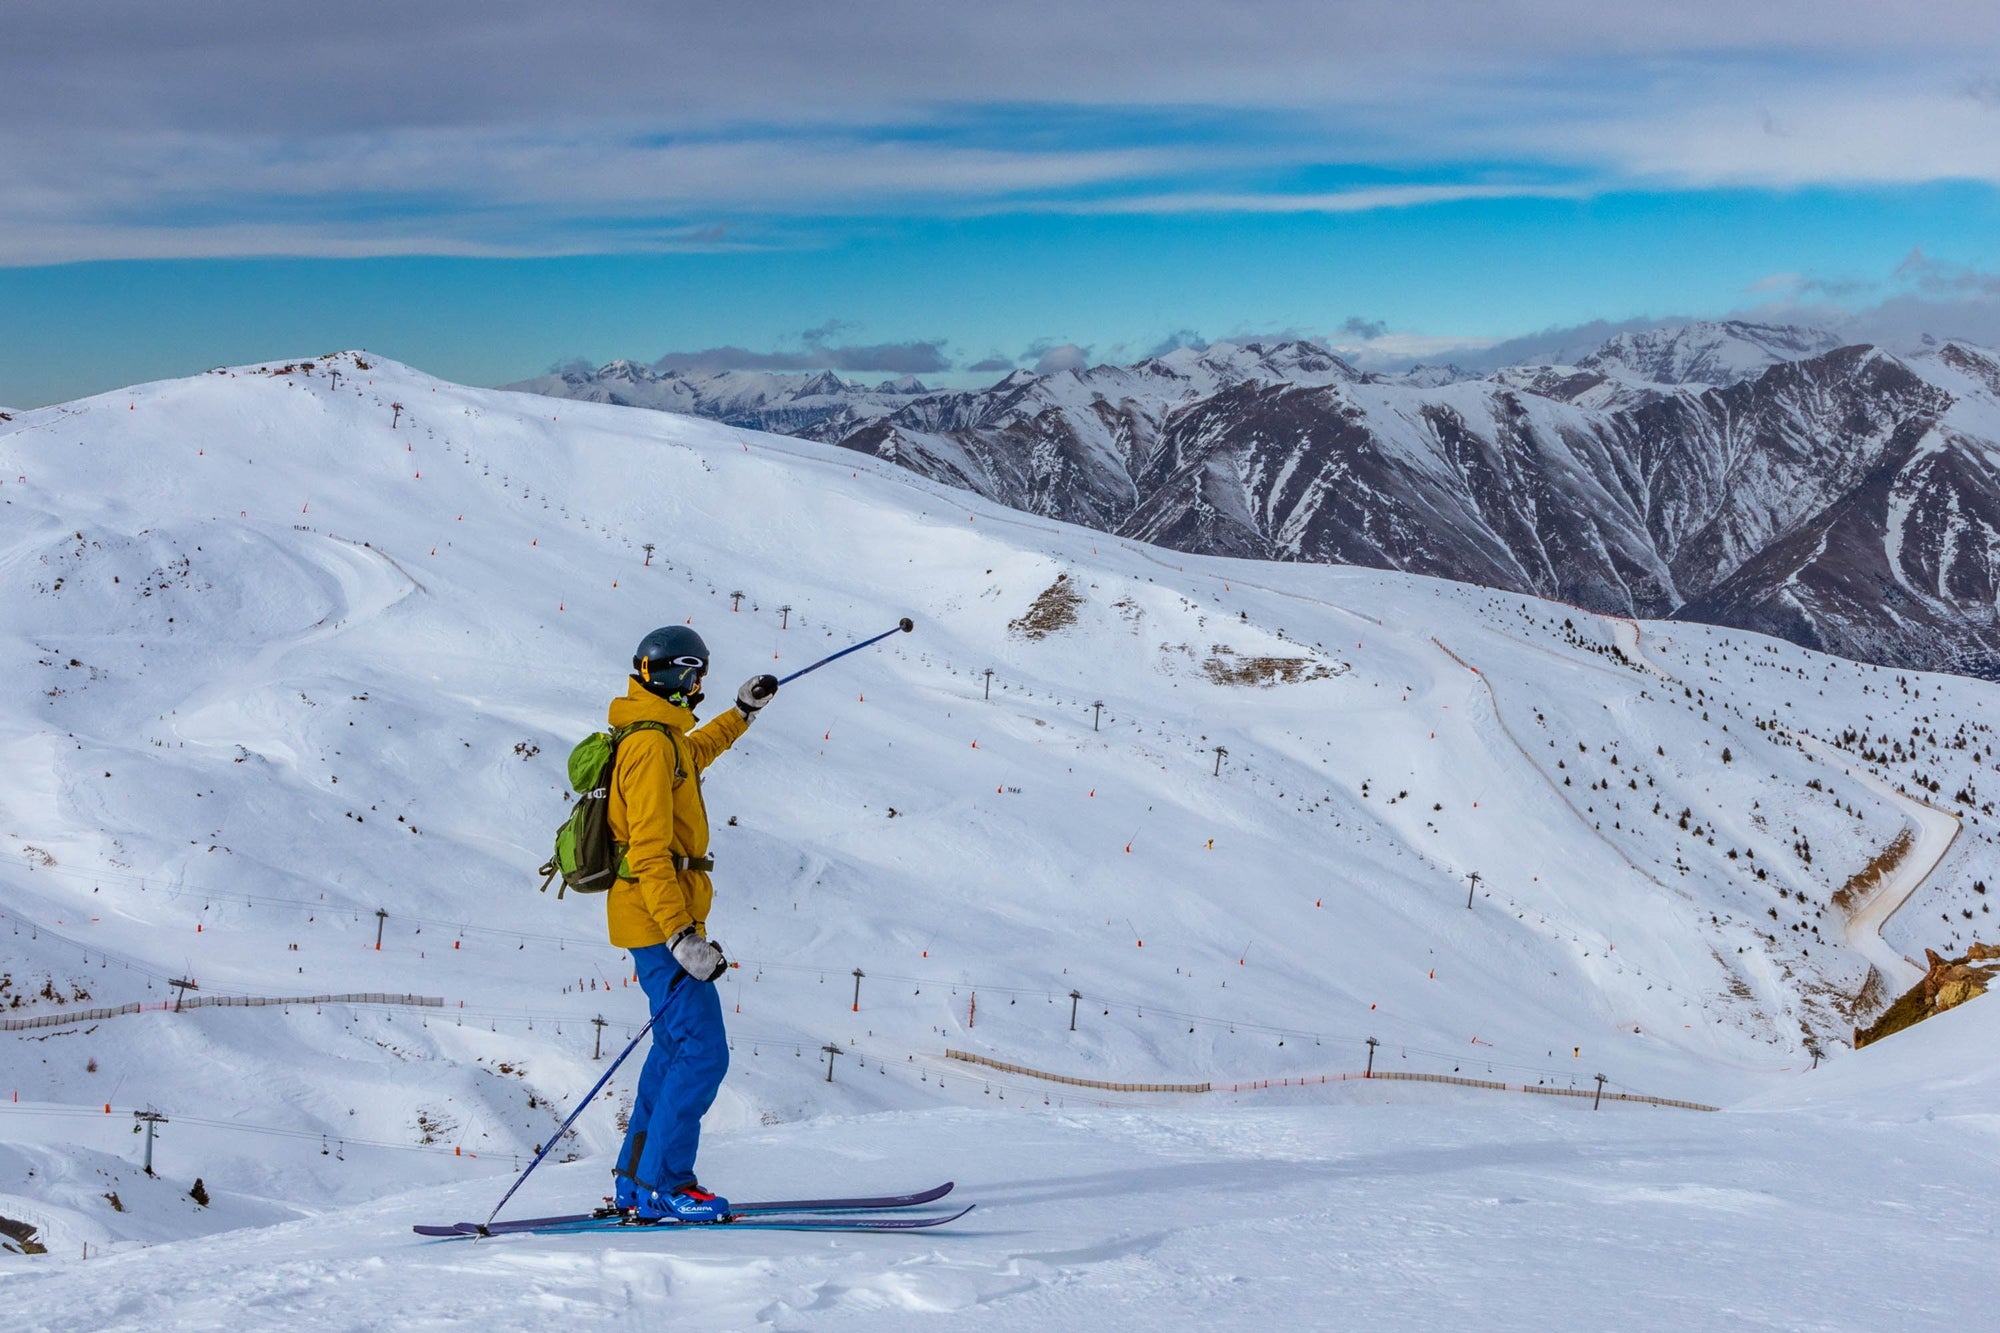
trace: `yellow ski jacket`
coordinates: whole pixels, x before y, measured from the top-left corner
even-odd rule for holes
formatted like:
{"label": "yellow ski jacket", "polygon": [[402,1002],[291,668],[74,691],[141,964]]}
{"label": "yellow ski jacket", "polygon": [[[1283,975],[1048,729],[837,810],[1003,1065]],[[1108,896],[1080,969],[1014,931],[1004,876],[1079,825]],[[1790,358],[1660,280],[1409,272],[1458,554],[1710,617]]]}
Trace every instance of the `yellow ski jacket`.
{"label": "yellow ski jacket", "polygon": [[[675,733],[672,739],[650,728],[632,732],[618,743],[607,813],[613,840],[625,849],[624,870],[605,896],[610,943],[623,949],[662,944],[688,924],[705,934],[713,886],[707,871],[675,868],[674,857],[700,858],[708,855],[710,832],[700,787],[700,773],[745,733],[749,721],[733,706],[697,729],[692,712],[651,694],[634,679],[624,697],[611,701],[607,715],[614,730],[642,720],[659,722]],[[679,752],[681,777],[676,774],[676,744]]]}

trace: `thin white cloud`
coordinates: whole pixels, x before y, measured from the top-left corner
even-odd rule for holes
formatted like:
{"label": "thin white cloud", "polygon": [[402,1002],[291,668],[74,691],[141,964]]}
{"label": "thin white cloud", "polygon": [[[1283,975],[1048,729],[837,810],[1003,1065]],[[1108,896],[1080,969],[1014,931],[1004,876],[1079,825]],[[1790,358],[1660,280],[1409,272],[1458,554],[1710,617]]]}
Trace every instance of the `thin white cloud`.
{"label": "thin white cloud", "polygon": [[201,257],[228,254],[378,254],[517,255],[753,246],[741,226],[717,238],[715,219],[832,217],[890,210],[922,213],[982,200],[1102,185],[1201,165],[1202,157],[1170,149],[1029,152],[942,145],[776,137],[745,141],[648,144],[627,133],[609,142],[425,130],[297,144],[214,135],[114,136],[93,145],[100,170],[79,174],[72,165],[88,151],[62,138],[26,144],[0,137],[0,246],[0,264],[34,264],[109,257]]}
{"label": "thin white cloud", "polygon": [[1619,178],[1635,182],[1693,186],[1903,185],[1954,179],[2000,183],[2000,113],[1972,98],[1923,84],[1834,90],[1817,85],[1752,92],[1745,90],[1663,114],[1607,120],[1575,127],[1576,143]]}
{"label": "thin white cloud", "polygon": [[1069,342],[1055,343],[1049,340],[1040,340],[1023,353],[1023,360],[1033,359],[1032,370],[1038,375],[1085,369],[1090,363],[1090,351],[1088,347]]}
{"label": "thin white cloud", "polygon": [[1407,208],[1462,201],[1522,198],[1583,198],[1602,187],[1492,184],[1433,184],[1372,187],[1316,192],[1214,193],[1210,192],[1160,193],[1083,201],[1058,201],[1037,206],[1045,210],[1085,214],[1175,214],[1179,213],[1338,214]]}
{"label": "thin white cloud", "polygon": [[1381,367],[1401,367],[1419,363],[1431,364],[1466,363],[1482,355],[1501,340],[1391,332],[1365,341],[1334,341],[1332,349],[1357,366],[1366,369]]}

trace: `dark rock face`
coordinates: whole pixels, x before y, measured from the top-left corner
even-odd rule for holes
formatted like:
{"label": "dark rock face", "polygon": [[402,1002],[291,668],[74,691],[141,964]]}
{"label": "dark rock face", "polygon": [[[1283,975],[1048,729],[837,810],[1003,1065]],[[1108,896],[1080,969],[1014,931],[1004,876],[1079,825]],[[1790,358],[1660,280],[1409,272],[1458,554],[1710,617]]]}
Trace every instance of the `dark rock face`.
{"label": "dark rock face", "polygon": [[[1596,611],[1730,624],[1860,659],[2000,677],[2000,356],[1955,343],[1907,360],[1810,330],[1728,323],[1623,335],[1572,366],[1513,367],[1476,380],[1453,374],[1366,375],[1310,343],[1223,345],[1139,363],[1039,377],[1019,371],[983,392],[892,394],[845,386],[870,401],[843,411],[839,380],[809,385],[810,421],[793,432],[826,439],[1023,510],[1186,551],[1397,569],[1565,600]],[[783,430],[785,403],[762,402],[744,423]]]}
{"label": "dark rock face", "polygon": [[1734,571],[1707,594],[1676,610],[1679,618],[1741,626],[1849,657],[2000,679],[2000,619],[1995,616],[1995,551],[2000,548],[2000,476],[1994,469],[1990,442],[1967,440],[1916,420],[1899,431],[1877,465],[1850,490]]}

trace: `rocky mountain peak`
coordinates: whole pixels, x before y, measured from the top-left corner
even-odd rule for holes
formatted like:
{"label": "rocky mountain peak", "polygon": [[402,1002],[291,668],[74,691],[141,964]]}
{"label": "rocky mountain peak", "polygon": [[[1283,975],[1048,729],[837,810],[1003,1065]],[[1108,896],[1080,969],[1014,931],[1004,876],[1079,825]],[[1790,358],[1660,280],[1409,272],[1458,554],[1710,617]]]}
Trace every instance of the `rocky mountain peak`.
{"label": "rocky mountain peak", "polygon": [[1752,378],[1775,364],[1818,356],[1840,345],[1840,339],[1826,331],[1794,325],[1767,325],[1733,321],[1699,322],[1617,335],[1577,362],[1577,369],[1654,385],[1728,385]]}
{"label": "rocky mountain peak", "polygon": [[802,398],[818,396],[836,396],[844,393],[857,386],[851,386],[834,372],[829,370],[820,372],[799,385],[792,393],[792,398]]}

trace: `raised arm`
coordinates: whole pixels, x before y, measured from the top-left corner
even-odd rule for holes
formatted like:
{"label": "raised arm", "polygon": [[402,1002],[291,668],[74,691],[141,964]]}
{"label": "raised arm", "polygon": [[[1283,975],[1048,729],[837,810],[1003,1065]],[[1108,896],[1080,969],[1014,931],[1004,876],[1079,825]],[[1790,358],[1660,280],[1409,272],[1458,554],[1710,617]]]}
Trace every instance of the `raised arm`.
{"label": "raised arm", "polygon": [[687,735],[688,760],[696,771],[705,769],[746,732],[750,720],[737,708],[731,707]]}

